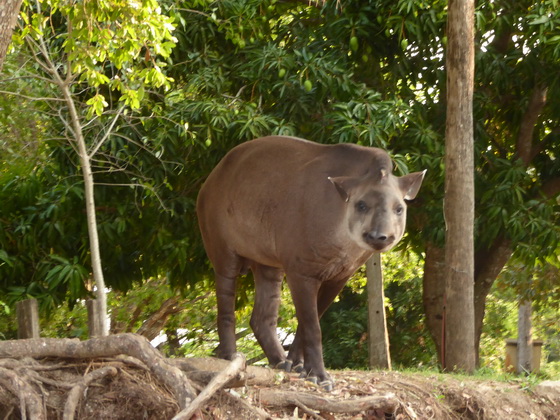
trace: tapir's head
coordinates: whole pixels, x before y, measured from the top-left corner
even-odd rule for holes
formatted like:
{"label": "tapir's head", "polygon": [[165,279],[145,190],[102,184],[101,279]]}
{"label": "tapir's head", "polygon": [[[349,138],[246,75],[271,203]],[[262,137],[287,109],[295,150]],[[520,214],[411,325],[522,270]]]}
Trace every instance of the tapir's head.
{"label": "tapir's head", "polygon": [[390,173],[390,169],[381,168],[361,177],[337,177],[329,179],[337,190],[346,207],[346,218],[345,223],[348,227],[350,235],[359,247],[364,249],[377,252],[383,252],[389,250],[398,243],[404,234],[406,222],[406,200],[411,200],[415,198],[420,188],[425,172],[412,173],[401,177],[397,177]]}

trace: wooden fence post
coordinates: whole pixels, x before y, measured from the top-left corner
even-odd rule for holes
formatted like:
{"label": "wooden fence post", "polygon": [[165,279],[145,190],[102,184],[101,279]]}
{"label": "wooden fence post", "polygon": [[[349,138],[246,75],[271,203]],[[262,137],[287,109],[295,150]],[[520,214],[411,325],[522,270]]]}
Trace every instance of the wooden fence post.
{"label": "wooden fence post", "polygon": [[517,363],[516,370],[518,374],[526,374],[533,371],[532,360],[533,345],[532,330],[532,322],[531,318],[532,312],[532,302],[529,300],[523,300],[519,303],[518,314],[518,333],[517,356]]}
{"label": "wooden fence post", "polygon": [[16,303],[16,314],[18,322],[18,339],[39,338],[40,334],[38,310],[38,303],[36,299],[26,299]]}
{"label": "wooden fence post", "polygon": [[368,298],[368,338],[369,364],[370,368],[391,369],[391,364],[387,326],[385,313],[383,280],[381,262],[381,257],[379,253],[375,253],[366,263],[367,288]]}
{"label": "wooden fence post", "polygon": [[95,299],[90,299],[86,301],[86,305],[88,316],[88,323],[89,337],[99,337],[103,336],[103,323],[101,322],[101,318],[102,314],[100,308],[99,301]]}

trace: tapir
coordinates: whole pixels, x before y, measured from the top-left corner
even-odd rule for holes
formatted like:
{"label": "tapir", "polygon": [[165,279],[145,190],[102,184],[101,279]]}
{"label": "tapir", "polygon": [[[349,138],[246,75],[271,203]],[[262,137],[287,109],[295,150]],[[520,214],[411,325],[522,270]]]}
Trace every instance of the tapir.
{"label": "tapir", "polygon": [[[322,340],[319,320],[351,276],[373,253],[387,251],[400,241],[405,230],[406,200],[415,199],[426,171],[398,177],[392,174],[392,160],[382,149],[351,144],[324,145],[293,137],[271,136],[245,142],[231,149],[210,174],[200,190],[197,201],[197,214],[205,249],[214,269],[217,299],[219,344],[216,355],[228,359],[236,352],[235,325],[236,278],[252,270],[255,284],[255,299],[250,325],[271,366],[289,371],[293,368],[328,390],[333,389],[333,382],[325,370],[322,352]],[[277,322],[281,288],[284,275],[291,294],[298,322],[296,334],[287,356],[277,336]]]}

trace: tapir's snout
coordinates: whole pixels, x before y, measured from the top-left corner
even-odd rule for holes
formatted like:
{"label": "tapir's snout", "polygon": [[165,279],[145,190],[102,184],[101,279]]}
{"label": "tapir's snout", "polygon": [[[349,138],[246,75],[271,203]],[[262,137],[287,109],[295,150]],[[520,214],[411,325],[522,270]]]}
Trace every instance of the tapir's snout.
{"label": "tapir's snout", "polygon": [[396,239],[394,234],[384,232],[370,231],[368,232],[364,232],[363,236],[366,243],[370,246],[377,251],[382,251],[386,250],[394,244]]}

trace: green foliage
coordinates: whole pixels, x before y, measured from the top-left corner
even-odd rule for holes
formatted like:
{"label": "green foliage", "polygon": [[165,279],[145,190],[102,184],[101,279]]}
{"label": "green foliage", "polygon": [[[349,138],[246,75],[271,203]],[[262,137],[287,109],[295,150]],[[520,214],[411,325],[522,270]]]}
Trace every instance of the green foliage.
{"label": "green foliage", "polygon": [[497,281],[497,287],[502,291],[509,290],[523,300],[529,300],[535,303],[536,308],[553,307],[555,302],[560,301],[560,256],[558,255],[547,258],[535,260],[532,266],[518,260],[512,259],[508,265],[506,270],[500,275]]}
{"label": "green foliage", "polygon": [[[70,67],[63,70],[66,77],[75,79],[74,88],[77,92],[85,87],[91,88],[86,103],[89,107],[87,117],[100,116],[109,105],[108,100],[117,99],[133,109],[138,109],[148,87],[170,87],[171,79],[161,72],[177,40],[171,35],[174,29],[173,18],[163,14],[157,0],[128,1],[116,0],[102,0],[91,2],[48,0],[26,0],[22,6],[20,30],[14,33],[15,46],[27,47],[36,53],[41,52],[46,63],[67,63]],[[113,91],[118,93],[117,97],[111,96]]]}

